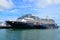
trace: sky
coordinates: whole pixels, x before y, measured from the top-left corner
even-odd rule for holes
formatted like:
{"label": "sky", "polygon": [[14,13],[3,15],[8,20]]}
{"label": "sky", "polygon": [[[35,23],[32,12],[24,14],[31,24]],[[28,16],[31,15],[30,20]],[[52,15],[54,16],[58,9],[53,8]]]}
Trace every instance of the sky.
{"label": "sky", "polygon": [[32,14],[37,16],[41,18],[46,18],[44,17],[48,16],[48,18],[54,19],[57,24],[60,25],[60,0],[0,0],[0,21],[13,20],[15,20],[19,17],[26,14]]}

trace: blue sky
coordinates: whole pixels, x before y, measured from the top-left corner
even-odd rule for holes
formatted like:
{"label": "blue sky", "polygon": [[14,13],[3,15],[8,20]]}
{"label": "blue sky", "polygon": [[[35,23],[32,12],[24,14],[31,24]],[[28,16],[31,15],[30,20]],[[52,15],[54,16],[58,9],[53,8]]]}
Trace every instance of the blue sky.
{"label": "blue sky", "polygon": [[54,19],[56,22],[56,23],[60,25],[60,0],[0,0],[0,20],[2,21],[11,20],[15,20],[19,17],[26,14],[33,14],[40,17],[41,18],[45,18],[47,16],[50,18]]}

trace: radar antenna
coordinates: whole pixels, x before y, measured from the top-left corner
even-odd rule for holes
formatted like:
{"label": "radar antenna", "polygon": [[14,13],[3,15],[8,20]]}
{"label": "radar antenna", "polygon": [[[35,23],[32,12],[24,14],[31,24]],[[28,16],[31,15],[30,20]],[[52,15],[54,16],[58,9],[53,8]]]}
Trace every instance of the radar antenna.
{"label": "radar antenna", "polygon": [[49,19],[49,16],[46,16],[46,19]]}

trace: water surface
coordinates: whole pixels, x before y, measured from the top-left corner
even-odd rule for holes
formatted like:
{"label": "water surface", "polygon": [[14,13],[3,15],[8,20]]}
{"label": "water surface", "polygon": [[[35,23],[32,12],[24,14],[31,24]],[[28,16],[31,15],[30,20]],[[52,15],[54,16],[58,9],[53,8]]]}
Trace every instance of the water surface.
{"label": "water surface", "polygon": [[44,30],[40,29],[22,29],[24,30],[16,29],[0,29],[0,40],[60,40],[60,29],[42,29]]}

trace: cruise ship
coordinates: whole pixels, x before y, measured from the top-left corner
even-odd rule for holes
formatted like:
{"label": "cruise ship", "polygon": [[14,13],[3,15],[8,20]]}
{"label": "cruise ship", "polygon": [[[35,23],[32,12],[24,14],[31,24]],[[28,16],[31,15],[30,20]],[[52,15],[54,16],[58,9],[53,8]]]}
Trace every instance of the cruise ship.
{"label": "cruise ship", "polygon": [[45,18],[40,18],[31,14],[27,14],[18,18],[14,21],[11,20],[7,21],[6,20],[6,25],[9,26],[13,27],[14,28],[19,28],[28,29],[26,28],[33,29],[49,29],[54,28],[58,28],[58,27],[54,20],[53,19]]}

